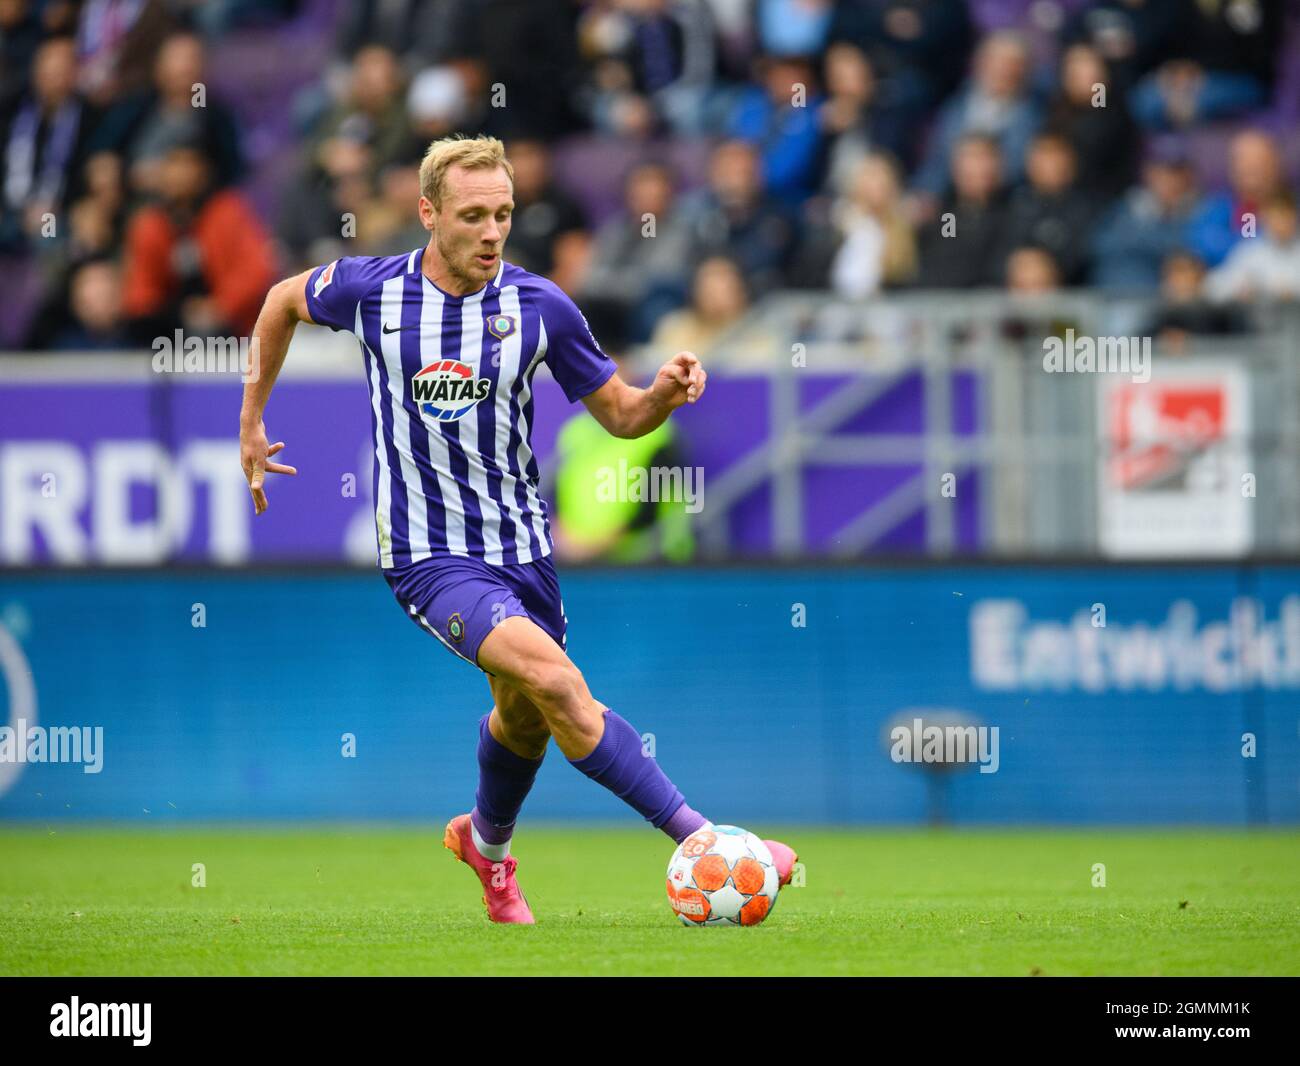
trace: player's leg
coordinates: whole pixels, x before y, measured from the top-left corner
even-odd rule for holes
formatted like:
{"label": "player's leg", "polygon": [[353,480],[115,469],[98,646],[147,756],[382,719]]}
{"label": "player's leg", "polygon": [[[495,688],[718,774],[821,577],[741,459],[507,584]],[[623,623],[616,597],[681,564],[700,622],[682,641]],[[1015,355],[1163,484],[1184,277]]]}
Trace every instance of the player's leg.
{"label": "player's leg", "polygon": [[487,858],[498,862],[506,859],[518,814],[540,768],[550,736],[543,716],[533,703],[504,680],[489,676],[494,705],[492,711],[480,720],[477,756],[479,775],[475,806],[470,815],[473,842],[478,851]]}
{"label": "player's leg", "polygon": [[[480,719],[478,753],[480,776],[477,800],[487,818],[480,818],[477,830],[473,811],[455,816],[446,824],[442,844],[473,870],[483,888],[483,899],[492,922],[532,925],[534,918],[515,877],[516,859],[508,854],[508,833],[500,832],[512,822],[534,780],[541,758],[528,758],[534,750],[545,751],[537,732],[537,709],[493,684],[494,711]],[[475,666],[477,646],[501,615],[525,610],[497,572],[478,559],[435,557],[389,571],[385,576],[408,617],[460,660]]]}
{"label": "player's leg", "polygon": [[707,819],[692,809],[643,745],[640,734],[626,721],[593,697],[582,674],[556,641],[529,617],[511,616],[497,624],[478,647],[478,665],[522,694],[541,714],[557,746],[573,766],[620,797],[654,825],[679,842],[707,823]]}
{"label": "player's leg", "polygon": [[535,705],[511,685],[497,677],[488,676],[493,699],[493,712],[489,717],[492,736],[501,744],[520,757],[532,759],[540,758],[544,754],[551,735],[543,715]]}

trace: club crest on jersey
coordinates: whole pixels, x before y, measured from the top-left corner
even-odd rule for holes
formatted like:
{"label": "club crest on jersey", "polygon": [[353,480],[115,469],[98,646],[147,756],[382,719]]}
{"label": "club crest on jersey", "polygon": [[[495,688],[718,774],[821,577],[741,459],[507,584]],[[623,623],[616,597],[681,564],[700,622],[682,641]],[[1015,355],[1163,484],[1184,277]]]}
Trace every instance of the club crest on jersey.
{"label": "club crest on jersey", "polygon": [[491,379],[476,377],[472,367],[458,360],[444,359],[426,366],[415,375],[411,381],[412,397],[425,415],[443,422],[457,421],[488,396],[491,388]]}
{"label": "club crest on jersey", "polygon": [[515,332],[517,325],[514,316],[499,314],[487,316],[486,325],[489,332],[499,339],[505,339]]}
{"label": "club crest on jersey", "polygon": [[455,643],[459,643],[463,640],[465,633],[465,629],[463,619],[459,612],[455,612],[448,618],[447,628],[448,634],[451,640]]}

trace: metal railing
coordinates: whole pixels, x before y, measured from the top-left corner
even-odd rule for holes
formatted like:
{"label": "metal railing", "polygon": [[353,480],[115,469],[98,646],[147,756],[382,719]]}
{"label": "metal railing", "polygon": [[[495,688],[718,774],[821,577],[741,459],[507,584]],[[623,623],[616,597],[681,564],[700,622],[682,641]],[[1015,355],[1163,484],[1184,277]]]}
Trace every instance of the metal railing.
{"label": "metal railing", "polygon": [[[1099,373],[1049,373],[1044,366],[1044,341],[1072,329],[1075,337],[1140,339],[1157,306],[1153,301],[1082,291],[1026,298],[998,292],[910,293],[853,303],[824,294],[784,293],[768,297],[706,353],[709,366],[760,371],[773,379],[768,394],[769,435],[760,445],[712,479],[698,532],[706,552],[726,555],[732,511],[759,489],[769,489],[773,549],[782,557],[809,554],[804,524],[810,507],[806,475],[811,466],[895,466],[907,476],[882,498],[866,499],[824,554],[850,558],[870,553],[898,524],[923,513],[925,554],[942,558],[961,550],[953,498],[942,493],[943,477],[978,478],[978,553],[997,555],[1100,555],[1099,482],[1108,442],[1100,432]],[[1259,487],[1254,507],[1252,555],[1291,554],[1300,546],[1300,307],[1272,304],[1251,309],[1248,334],[1190,338],[1179,352],[1153,340],[1151,360],[1157,381],[1167,367],[1238,366],[1249,381],[1248,428],[1240,442]],[[861,416],[908,377],[921,376],[925,412],[922,432],[845,432],[840,428]],[[974,431],[957,426],[953,393],[963,374],[974,378]],[[837,379],[814,403],[800,402],[800,385],[817,376]]]}

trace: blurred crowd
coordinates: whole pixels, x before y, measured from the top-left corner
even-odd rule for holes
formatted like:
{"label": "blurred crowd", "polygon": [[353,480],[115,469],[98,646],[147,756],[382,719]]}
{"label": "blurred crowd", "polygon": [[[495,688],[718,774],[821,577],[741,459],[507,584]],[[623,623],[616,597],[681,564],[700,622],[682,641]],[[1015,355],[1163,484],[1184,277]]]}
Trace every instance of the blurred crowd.
{"label": "blurred crowd", "polygon": [[[1156,328],[1221,334],[1247,328],[1241,309],[1252,301],[1300,297],[1295,121],[1279,121],[1284,73],[1300,64],[1300,38],[1282,0],[444,0],[215,0],[0,0],[0,141],[3,145],[0,264],[14,280],[0,338],[8,347],[113,349],[181,329],[210,335],[247,334],[266,290],[279,276],[344,254],[392,254],[426,243],[415,213],[418,162],[429,140],[458,130],[503,137],[515,170],[516,211],[506,259],[550,277],[577,299],[609,348],[649,341],[703,351],[766,293],[783,288],[829,289],[851,300],[908,288],[999,288],[1028,294],[1084,285],[1163,298]],[[276,71],[260,70],[257,94],[212,76],[259,39],[262,67],[285,55],[284,95],[266,93]],[[1208,180],[1196,137],[1221,130],[1228,152],[1223,182]],[[292,77],[294,53],[325,57],[306,79]],[[250,137],[265,124],[284,135]]]}

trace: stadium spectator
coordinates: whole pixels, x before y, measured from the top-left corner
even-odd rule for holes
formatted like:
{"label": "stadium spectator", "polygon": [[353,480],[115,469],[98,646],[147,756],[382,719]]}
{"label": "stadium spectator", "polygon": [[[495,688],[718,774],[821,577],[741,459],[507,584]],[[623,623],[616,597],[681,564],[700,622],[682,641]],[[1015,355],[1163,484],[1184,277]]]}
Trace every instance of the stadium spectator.
{"label": "stadium spectator", "polygon": [[[362,200],[356,213],[356,251],[348,250],[350,254],[390,255],[408,252],[428,242],[428,233],[411,210],[411,205],[417,202],[421,194],[418,167],[413,164],[396,164],[385,169],[379,176],[378,193],[372,200]],[[363,179],[358,187],[359,194],[364,198],[369,185]]]}
{"label": "stadium spectator", "polygon": [[1089,0],[1066,23],[1062,36],[1068,44],[1089,43],[1105,60],[1115,78],[1115,84],[1129,90],[1141,76],[1152,70],[1172,55],[1180,29],[1180,24],[1187,14],[1185,0]]}
{"label": "stadium spectator", "polygon": [[611,133],[640,137],[663,127],[682,133],[701,132],[706,116],[705,105],[715,70],[716,52],[713,24],[703,0],[622,0],[611,6],[594,5],[584,20],[583,32],[590,50],[596,54],[595,75],[588,97],[590,117],[597,128]]}
{"label": "stadium spectator", "polygon": [[362,141],[336,137],[319,157],[318,165],[293,193],[285,197],[280,209],[278,234],[290,262],[303,268],[349,254],[349,238],[356,235],[356,225],[361,213],[372,203],[374,170],[371,151]]}
{"label": "stadium spectator", "polygon": [[730,135],[750,142],[758,148],[762,160],[764,184],[772,195],[788,205],[796,206],[808,197],[815,187],[822,149],[822,136],[817,116],[822,102],[814,85],[812,64],[805,59],[796,57],[765,57],[759,64],[760,85],[751,86],[738,100],[729,124]]}
{"label": "stadium spectator", "polygon": [[165,155],[158,179],[159,202],[139,209],[127,226],[124,272],[124,308],[135,335],[143,340],[181,328],[198,335],[245,335],[251,331],[265,294],[276,279],[272,248],[259,219],[240,194],[230,189],[212,191],[211,165],[198,146],[175,146]]}
{"label": "stadium spectator", "polygon": [[818,118],[827,149],[824,188],[833,195],[843,195],[862,160],[874,151],[884,150],[901,159],[909,145],[896,112],[890,113],[881,107],[878,100],[879,86],[871,63],[860,49],[853,45],[841,42],[830,46],[824,58],[824,76],[827,96],[819,111]]}
{"label": "stadium spectator", "polygon": [[1101,220],[1092,242],[1093,265],[1091,282],[1105,289],[1155,293],[1160,287],[1162,268],[1168,256],[1185,246],[1189,222],[1199,204],[1194,171],[1182,147],[1171,142],[1157,147],[1143,168],[1142,184],[1130,190]]}
{"label": "stadium spectator", "polygon": [[753,17],[756,25],[760,48],[766,55],[801,57],[818,54],[825,48],[832,25],[836,4],[831,0],[755,0]]}
{"label": "stadium spectator", "polygon": [[794,242],[794,224],[790,211],[764,191],[760,160],[754,147],[743,140],[724,141],[710,157],[707,187],[683,198],[681,215],[690,233],[692,258],[697,259],[712,255],[726,255],[741,265],[751,291],[757,294],[779,287],[783,280],[783,271]]}
{"label": "stadium spectator", "polygon": [[1046,127],[1064,135],[1075,149],[1078,189],[1093,197],[1112,199],[1123,193],[1137,178],[1140,143],[1138,131],[1126,103],[1123,87],[1112,78],[1101,55],[1092,47],[1080,44],[1067,49],[1060,64],[1060,87],[1048,106]]}
{"label": "stadium spectator", "polygon": [[471,98],[488,99],[498,85],[505,93],[502,104],[487,107],[483,131],[507,140],[522,136],[538,137],[549,142],[575,129],[578,124],[573,102],[581,83],[583,67],[578,50],[576,30],[577,6],[569,0],[474,0],[469,39],[464,48],[465,57],[471,61],[477,77],[468,78]]}
{"label": "stadium spectator", "polygon": [[[1199,130],[1172,147],[1158,139],[1144,155],[1134,109],[1159,126],[1270,105],[1287,115],[1290,102],[1276,98],[1279,50],[1295,31],[1266,0],[1072,0],[1062,28],[1034,19],[1034,54],[1060,58],[1032,79],[1026,39],[1007,29],[985,33],[971,61],[972,26],[1014,26],[1024,2],[1016,0],[606,0],[364,0],[335,7],[336,20],[306,19],[278,28],[297,0],[230,0],[198,9],[186,0],[0,0],[0,249],[8,282],[0,335],[49,348],[74,318],[72,285],[86,264],[122,260],[126,300],[138,300],[141,267],[130,251],[139,218],[171,207],[152,203],[136,215],[124,250],[128,201],[148,200],[172,144],[198,148],[215,189],[250,178],[249,199],[275,225],[289,265],[305,266],[349,254],[402,252],[425,239],[409,212],[415,164],[429,140],[455,130],[510,134],[517,175],[512,258],[578,296],[605,333],[643,342],[662,316],[687,302],[696,265],[718,256],[735,261],[752,299],[785,285],[831,289],[853,300],[898,285],[999,287],[1045,263],[1032,253],[1008,262],[1009,249],[1048,251],[1059,283],[1155,293],[1170,254],[1186,246],[1212,270],[1208,290],[1238,301],[1260,291],[1255,263],[1289,269],[1288,245],[1264,219],[1285,187],[1289,135],[1239,127],[1230,144],[1228,189],[1201,196],[1186,151],[1214,146]],[[249,159],[241,156],[232,113],[211,97],[192,107],[195,84],[206,84],[203,42],[233,72],[264,43],[318,50],[335,34],[337,67],[317,79],[313,123],[300,111],[287,123],[309,132],[290,139],[256,94],[281,85],[285,100],[303,92],[296,70],[259,72],[256,87],[229,76],[226,93],[249,126]],[[603,220],[612,206],[603,185],[630,160],[654,158],[681,168],[680,208],[665,181],[639,182],[639,199],[656,204],[653,238],[641,236],[642,211],[625,210],[597,236],[584,229],[584,210]],[[56,236],[29,240],[53,189]],[[585,113],[609,137],[566,145]],[[239,25],[257,26],[258,48],[224,38]],[[550,180],[551,151],[579,201]],[[899,177],[909,190],[900,216],[894,189]],[[283,181],[291,153],[301,153],[298,171]]]}
{"label": "stadium spectator", "polygon": [[757,28],[750,0],[705,0],[714,29],[717,67],[713,89],[715,96],[727,88],[746,80],[755,56],[759,49]]}
{"label": "stadium spectator", "polygon": [[542,141],[521,138],[508,144],[508,154],[513,168],[514,210],[509,241],[509,260],[531,272],[549,275],[555,265],[555,244],[565,233],[586,229],[585,217],[580,205],[556,185],[552,177],[550,151]]}
{"label": "stadium spectator", "polygon": [[[829,39],[854,44],[867,54],[881,83],[880,102],[904,131],[917,130],[923,119],[955,89],[965,72],[973,38],[967,0],[843,0],[837,7]],[[914,143],[909,143],[899,157],[909,168],[914,161]]]}
{"label": "stadium spectator", "polygon": [[1044,132],[1036,136],[1029,148],[1026,165],[1028,183],[1014,192],[1009,204],[1005,239],[1011,246],[1035,245],[1049,252],[1059,268],[1064,283],[1072,286],[1082,280],[1086,268],[1089,230],[1100,203],[1082,193],[1075,184],[1076,158],[1071,143],[1058,133]]}
{"label": "stadium spectator", "polygon": [[902,206],[901,176],[896,162],[887,154],[875,152],[860,161],[844,193],[833,202],[824,224],[810,227],[799,258],[800,284],[830,288],[847,299],[863,299],[885,288],[899,287],[912,281],[917,273],[917,240]]}
{"label": "stadium spectator", "polygon": [[[582,286],[589,273],[594,242],[589,232],[585,230],[570,230],[558,234],[552,245],[552,269],[547,276],[568,295],[576,299],[581,292]],[[616,317],[619,325],[624,321],[621,313]]]}
{"label": "stadium spectator", "polygon": [[431,64],[442,64],[463,53],[472,37],[477,0],[352,0],[341,7],[336,50],[349,61],[366,45],[380,45],[401,58],[403,68],[411,76]]}
{"label": "stadium spectator", "polygon": [[1039,246],[1026,245],[1013,248],[1006,258],[1006,286],[1008,291],[1015,294],[1032,295],[1053,292],[1060,288],[1063,276],[1057,260],[1049,249]]}
{"label": "stadium spectator", "polygon": [[410,129],[406,143],[397,155],[405,161],[418,162],[428,143],[469,126],[477,127],[482,124],[484,108],[475,109],[471,103],[466,66],[448,64],[423,69],[413,78],[406,96],[406,110]]}
{"label": "stadium spectator", "polygon": [[980,42],[975,56],[973,73],[966,87],[943,107],[938,115],[926,154],[913,183],[918,192],[932,199],[941,197],[947,191],[955,146],[966,135],[976,133],[996,140],[1001,150],[1002,171],[1006,181],[1012,184],[1019,180],[1027,147],[1041,120],[1040,110],[1029,90],[1029,50],[1017,33],[1002,31],[987,36]]}
{"label": "stadium spectator", "polygon": [[33,59],[42,41],[45,29],[42,17],[45,13],[31,0],[11,0],[0,5],[0,127],[6,126],[21,99],[27,94]]}
{"label": "stadium spectator", "polygon": [[1250,302],[1263,299],[1294,300],[1300,297],[1300,235],[1298,231],[1296,199],[1288,190],[1274,194],[1262,207],[1260,218],[1261,228],[1257,235],[1238,243],[1220,266],[1210,273],[1206,281],[1206,291],[1210,298],[1221,302],[1231,300]]}
{"label": "stadium spectator", "polygon": [[1185,4],[1171,56],[1135,86],[1132,101],[1133,111],[1143,125],[1152,129],[1186,126],[1194,122],[1225,117],[1266,105],[1274,83],[1277,45],[1281,37],[1283,5],[1275,0],[1213,0]]}
{"label": "stadium spectator", "polygon": [[70,288],[70,317],[54,338],[52,347],[60,349],[99,350],[120,349],[128,345],[129,339],[124,323],[121,272],[117,264],[109,260],[95,259],[80,265],[72,276]]}
{"label": "stadium spectator", "polygon": [[122,100],[108,111],[95,134],[94,149],[122,151],[128,163],[133,190],[148,194],[155,190],[161,159],[172,146],[182,143],[200,144],[213,165],[214,180],[219,187],[236,183],[243,176],[244,164],[234,117],[221,101],[210,96],[206,82],[204,45],[194,33],[179,33],[164,40],[155,63],[153,87]]}
{"label": "stadium spectator", "polygon": [[323,118],[307,146],[308,169],[317,176],[330,170],[329,157],[341,140],[364,144],[369,150],[373,168],[377,171],[401,158],[408,149],[407,117],[402,98],[402,80],[400,68],[392,51],[377,45],[369,45],[359,50],[353,60],[349,82],[344,96]]}
{"label": "stadium spectator", "polygon": [[1285,177],[1278,143],[1272,135],[1263,131],[1251,129],[1239,133],[1232,139],[1229,155],[1229,189],[1208,196],[1189,223],[1189,245],[1210,268],[1217,266],[1246,234],[1256,232],[1261,206],[1285,188]]}
{"label": "stadium spectator", "polygon": [[77,32],[77,55],[80,90],[93,106],[102,109],[133,94],[147,90],[152,80],[154,60],[162,41],[180,28],[169,4],[162,0],[88,0],[81,9]]}
{"label": "stadium spectator", "polygon": [[651,345],[669,355],[679,351],[689,351],[699,355],[707,351],[723,333],[741,319],[750,305],[744,277],[736,262],[724,256],[713,256],[702,261],[696,268],[691,290],[691,301],[688,307],[670,313],[660,320],[651,339]]}
{"label": "stadium spectator", "polygon": [[[110,262],[120,244],[120,235],[113,207],[112,192],[99,190],[82,197],[67,212],[66,238],[55,245],[55,251],[45,260],[46,284],[41,302],[28,328],[23,347],[39,350],[60,347],[67,339],[68,323],[75,314],[73,306],[73,281],[84,264]],[[120,277],[115,275],[114,280],[120,296]],[[116,157],[105,156],[97,158],[115,162]],[[104,291],[100,284],[95,290]],[[95,180],[104,181],[101,175]]]}
{"label": "stadium spectator", "polygon": [[1007,202],[1002,183],[1001,155],[997,141],[985,135],[968,134],[959,141],[952,157],[952,190],[938,217],[920,229],[920,257],[919,286],[931,288],[960,288],[1001,286],[1004,278],[1005,240]]}
{"label": "stadium spectator", "polygon": [[1208,299],[1204,290],[1206,266],[1194,253],[1179,250],[1166,259],[1162,272],[1161,304],[1142,332],[1156,338],[1163,346],[1176,353],[1185,350],[1190,338],[1195,335],[1229,335],[1247,332],[1248,324],[1240,308],[1229,304],[1215,304]]}
{"label": "stadium spectator", "polygon": [[637,343],[648,338],[659,317],[685,302],[691,243],[690,231],[674,205],[674,177],[663,165],[645,162],[633,168],[625,183],[625,213],[607,222],[597,234],[587,278],[580,289],[581,302],[600,301],[622,308],[628,318],[629,339]]}
{"label": "stadium spectator", "polygon": [[[86,147],[89,122],[88,108],[76,91],[77,66],[73,40],[58,36],[41,44],[34,57],[30,95],[22,101],[4,136],[3,177],[3,201],[0,216],[0,249],[21,250],[27,243],[57,234],[57,216],[72,192]],[[50,227],[51,219],[56,225],[52,234]]]}
{"label": "stadium spectator", "polygon": [[[64,253],[67,260],[74,264],[90,259],[108,256],[120,247],[123,220],[111,186],[106,183],[103,189],[94,189],[73,204],[68,213],[69,237]],[[110,156],[95,157],[106,164],[117,158]]]}

